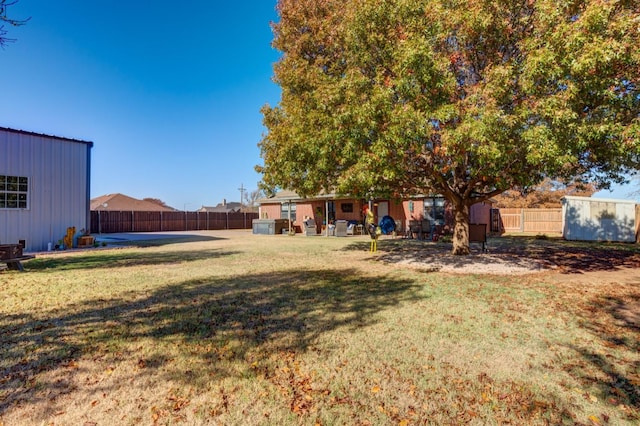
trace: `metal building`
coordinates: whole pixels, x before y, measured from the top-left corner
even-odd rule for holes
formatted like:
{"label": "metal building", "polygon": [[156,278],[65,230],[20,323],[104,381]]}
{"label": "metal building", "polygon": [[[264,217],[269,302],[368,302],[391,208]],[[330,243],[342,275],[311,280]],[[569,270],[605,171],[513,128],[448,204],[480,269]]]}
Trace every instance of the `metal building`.
{"label": "metal building", "polygon": [[92,142],[47,135],[0,127],[0,243],[17,243],[23,239],[25,243],[25,251],[31,252],[47,250],[49,243],[55,244],[65,236],[69,227],[74,227],[79,235],[81,229],[89,229],[90,221],[90,166]]}
{"label": "metal building", "polygon": [[637,222],[636,215],[636,202],[630,200],[606,199],[572,196],[567,196],[562,198],[563,234],[564,238],[568,240],[624,242],[635,242]]}

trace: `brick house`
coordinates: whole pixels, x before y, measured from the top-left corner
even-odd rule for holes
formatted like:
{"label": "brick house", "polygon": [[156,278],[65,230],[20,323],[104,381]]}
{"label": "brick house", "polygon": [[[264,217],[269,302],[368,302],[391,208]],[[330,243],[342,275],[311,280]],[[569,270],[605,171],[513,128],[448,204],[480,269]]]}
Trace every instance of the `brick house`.
{"label": "brick house", "polygon": [[[297,231],[306,217],[313,218],[318,228],[318,232],[322,231],[327,222],[332,223],[338,220],[354,221],[360,223],[364,223],[366,208],[371,207],[377,224],[383,216],[391,216],[396,222],[401,233],[409,230],[409,226],[412,221],[419,221],[428,220],[431,225],[438,226],[438,230],[443,232],[452,227],[453,219],[450,206],[442,196],[418,196],[403,200],[380,199],[367,200],[333,194],[323,194],[313,197],[304,198],[291,191],[281,191],[270,197],[259,200],[259,218],[264,219],[271,219],[290,218]],[[491,202],[482,202],[472,206],[470,212],[470,223],[490,223]]]}

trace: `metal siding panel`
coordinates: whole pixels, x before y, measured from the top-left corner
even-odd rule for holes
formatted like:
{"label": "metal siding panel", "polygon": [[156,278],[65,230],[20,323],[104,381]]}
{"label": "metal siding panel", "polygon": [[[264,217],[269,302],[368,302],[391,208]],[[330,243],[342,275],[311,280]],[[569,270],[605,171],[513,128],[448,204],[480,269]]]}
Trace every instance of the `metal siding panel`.
{"label": "metal siding panel", "polygon": [[635,204],[627,203],[616,203],[616,227],[619,231],[619,241],[628,242],[635,242]]}
{"label": "metal siding panel", "polygon": [[578,217],[576,233],[577,240],[589,241],[593,241],[597,240],[597,236],[593,229],[593,224],[590,218],[591,216],[591,202],[588,200],[576,200],[576,202]]}
{"label": "metal siding panel", "polygon": [[584,201],[567,197],[563,206],[564,228],[564,238],[568,240],[582,240],[589,236],[585,231],[586,227],[585,205]]}
{"label": "metal siding panel", "polygon": [[0,211],[0,242],[12,242],[21,239],[27,240],[27,251],[37,251],[46,250],[48,241],[54,243],[65,235],[68,226],[75,226],[78,231],[87,227],[87,180],[87,152],[90,148],[90,144],[39,135],[9,132],[0,129],[0,173],[30,177],[29,209],[21,211]]}

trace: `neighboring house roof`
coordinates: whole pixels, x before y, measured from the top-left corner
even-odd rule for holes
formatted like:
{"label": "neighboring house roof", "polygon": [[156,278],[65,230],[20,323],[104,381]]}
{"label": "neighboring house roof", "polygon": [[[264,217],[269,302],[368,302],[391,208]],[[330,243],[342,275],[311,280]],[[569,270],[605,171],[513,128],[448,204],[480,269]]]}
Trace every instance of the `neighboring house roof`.
{"label": "neighboring house roof", "polygon": [[242,208],[242,204],[239,202],[228,202],[227,203],[225,199],[222,203],[220,203],[214,207],[208,206],[203,206],[196,211],[203,212],[217,212],[226,213],[239,212]]}
{"label": "neighboring house roof", "polygon": [[164,206],[148,201],[136,199],[119,193],[114,194],[109,194],[97,197],[91,200],[90,209],[93,211],[173,211],[177,210],[168,206]]}

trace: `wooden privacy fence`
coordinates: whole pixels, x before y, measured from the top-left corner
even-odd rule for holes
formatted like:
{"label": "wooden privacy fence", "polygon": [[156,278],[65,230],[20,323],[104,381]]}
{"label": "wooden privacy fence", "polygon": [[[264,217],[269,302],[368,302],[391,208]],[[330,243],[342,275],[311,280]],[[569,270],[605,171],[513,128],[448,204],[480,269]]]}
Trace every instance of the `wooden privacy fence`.
{"label": "wooden privacy fence", "polygon": [[535,233],[562,233],[562,208],[502,208],[491,210],[491,232],[512,232]]}
{"label": "wooden privacy fence", "polygon": [[182,231],[206,230],[241,229],[252,229],[252,220],[258,218],[258,213],[236,212],[232,213],[210,212],[180,212],[136,211],[91,211],[91,233],[145,232]]}

